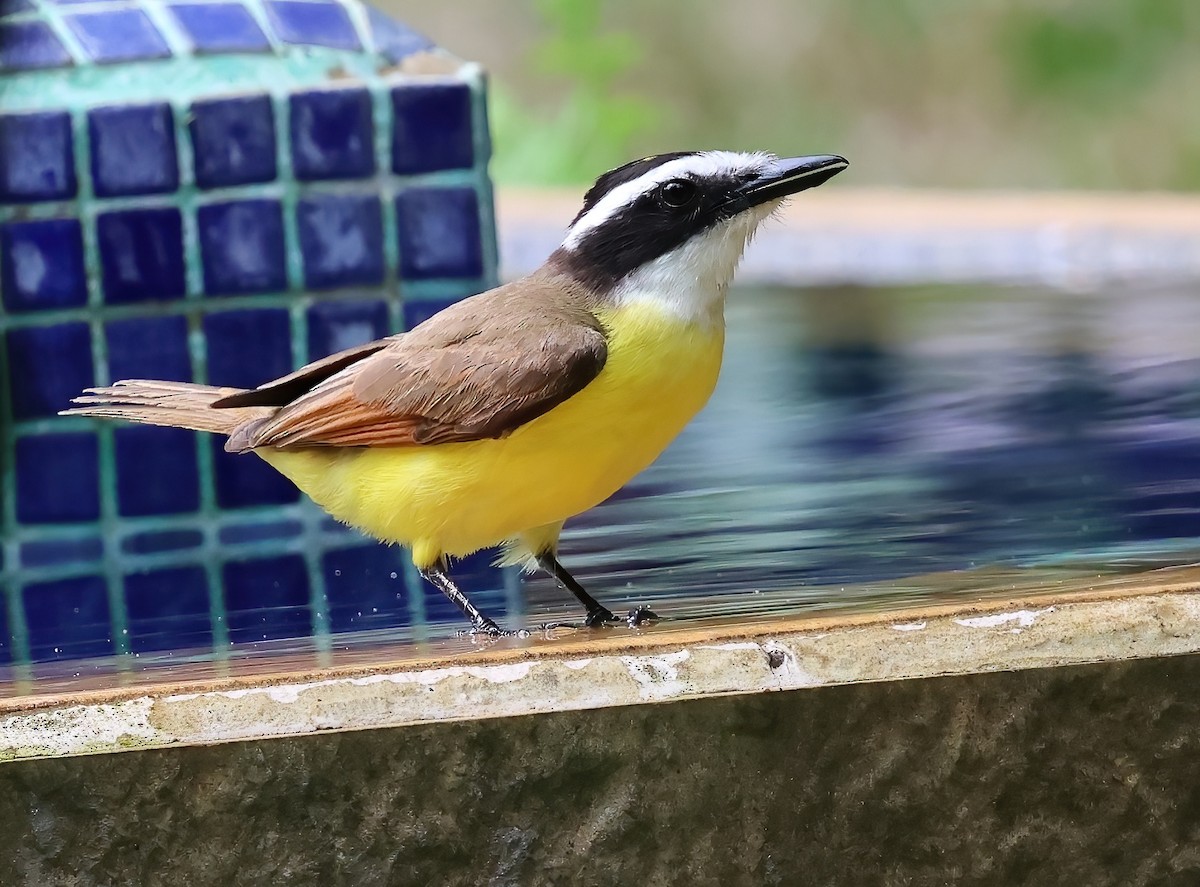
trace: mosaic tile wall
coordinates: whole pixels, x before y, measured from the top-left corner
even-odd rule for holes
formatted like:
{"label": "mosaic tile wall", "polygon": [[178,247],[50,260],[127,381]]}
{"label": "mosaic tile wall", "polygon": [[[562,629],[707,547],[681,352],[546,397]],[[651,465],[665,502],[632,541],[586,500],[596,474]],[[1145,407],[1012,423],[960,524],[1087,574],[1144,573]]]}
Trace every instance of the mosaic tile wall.
{"label": "mosaic tile wall", "polygon": [[[374,544],[329,521],[259,459],[225,454],[218,438],[178,430],[108,424],[55,416],[80,389],[122,378],[157,378],[251,387],[331,352],[411,326],[452,301],[494,285],[495,252],[482,81],[472,65],[462,74],[411,77],[391,66],[431,44],[363,4],[298,0],[205,4],[24,0],[0,22],[0,65],[6,85],[43,77],[25,93],[48,98],[16,111],[0,107],[0,462],[3,544],[0,548],[0,663],[196,648],[410,625],[455,615],[438,593],[419,584],[403,551]],[[467,586],[497,616],[514,607],[515,588],[482,558],[459,567]],[[166,81],[196,85],[191,94],[154,94],[155,64]],[[127,62],[151,72],[122,98]],[[240,81],[236,61],[259,54],[257,77]],[[353,78],[328,80],[331,60],[357,72]],[[299,84],[295,72],[306,64],[323,73]],[[279,65],[279,83],[261,75]],[[91,93],[76,88],[86,70]]]}

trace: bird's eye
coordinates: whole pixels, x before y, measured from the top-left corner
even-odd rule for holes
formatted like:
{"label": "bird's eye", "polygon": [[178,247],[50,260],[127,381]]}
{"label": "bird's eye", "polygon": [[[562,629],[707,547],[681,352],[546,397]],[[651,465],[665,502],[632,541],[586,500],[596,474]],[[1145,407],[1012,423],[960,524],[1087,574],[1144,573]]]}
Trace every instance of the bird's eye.
{"label": "bird's eye", "polygon": [[667,182],[661,186],[660,195],[663,203],[672,208],[684,208],[693,202],[699,193],[696,185],[688,180],[676,179]]}

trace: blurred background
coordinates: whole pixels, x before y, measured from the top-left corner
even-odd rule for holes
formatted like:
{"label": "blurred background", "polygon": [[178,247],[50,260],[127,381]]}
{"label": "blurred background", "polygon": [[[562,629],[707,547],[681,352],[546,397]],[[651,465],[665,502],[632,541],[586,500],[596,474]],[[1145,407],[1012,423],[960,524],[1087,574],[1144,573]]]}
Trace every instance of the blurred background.
{"label": "blurred background", "polygon": [[983,0],[959,4],[936,0],[659,0],[508,0],[380,0],[378,5],[463,57],[481,62],[492,76],[491,114],[496,151],[493,169],[498,184],[578,184],[636,155],[691,148],[765,149],[788,154],[835,150],[854,160],[853,184],[963,188],[1194,189],[1200,186],[1200,105],[1186,97],[1200,95],[1200,4],[1186,0]]}

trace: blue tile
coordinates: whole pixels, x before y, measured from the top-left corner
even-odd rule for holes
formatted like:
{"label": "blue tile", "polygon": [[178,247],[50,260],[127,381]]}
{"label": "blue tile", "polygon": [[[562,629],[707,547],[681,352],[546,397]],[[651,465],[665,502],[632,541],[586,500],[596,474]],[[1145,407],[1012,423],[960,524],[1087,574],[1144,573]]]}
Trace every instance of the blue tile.
{"label": "blue tile", "polygon": [[265,505],[283,505],[298,502],[301,497],[299,490],[281,474],[257,457],[249,454],[233,454],[223,451],[224,439],[213,439],[212,446],[216,503],[222,509],[250,508]]}
{"label": "blue tile", "polygon": [[311,635],[312,627],[308,604],[309,597],[308,576],[303,558],[297,554],[267,559],[229,562],[223,566],[223,587],[230,640],[240,643],[249,643],[269,639],[305,637]]}
{"label": "blue tile", "polygon": [[334,89],[301,93],[290,97],[290,131],[294,174],[300,180],[355,178],[369,177],[375,172],[374,131],[370,93],[365,89]]}
{"label": "blue tile", "polygon": [[356,50],[361,48],[359,37],[344,7],[336,3],[314,2],[301,2],[297,0],[266,0],[265,6],[268,17],[279,39],[287,43],[323,46],[339,49]]}
{"label": "blue tile", "polygon": [[0,69],[13,70],[28,70],[68,66],[73,63],[71,57],[47,23],[32,21],[0,25]]}
{"label": "blue tile", "polygon": [[89,329],[86,323],[69,323],[44,327],[31,327],[9,330],[6,335],[11,406],[14,418],[19,420],[49,417],[70,406],[69,400],[94,384],[94,378]]}
{"label": "blue tile", "polygon": [[267,38],[247,9],[239,3],[207,3],[203,4],[176,4],[168,6],[189,39],[196,54],[212,53],[267,52],[270,48]]}
{"label": "blue tile", "polygon": [[454,277],[477,277],[483,274],[482,249],[478,200],[474,190],[466,187],[410,188],[396,196],[396,209],[401,275],[406,280]]}
{"label": "blue tile", "polygon": [[299,202],[297,213],[300,249],[303,259],[306,285],[314,290],[363,285],[378,285],[384,281],[383,227],[381,203],[377,197],[354,195],[322,195],[306,198]]}
{"label": "blue tile", "polygon": [[38,221],[15,222],[0,225],[0,289],[5,310],[15,312],[84,306],[87,300],[87,278],[84,262],[82,227],[76,219],[51,219]]}
{"label": "blue tile", "polygon": [[104,550],[103,540],[98,537],[86,537],[74,539],[48,539],[23,542],[20,547],[20,559],[22,567],[27,568],[63,565],[77,563],[93,563],[101,560]]}
{"label": "blue tile", "polygon": [[276,179],[276,137],[272,104],[269,95],[257,95],[200,101],[192,105],[189,125],[193,149],[196,185],[204,189],[270,181]]}
{"label": "blue tile", "polygon": [[66,111],[43,112],[0,115],[0,202],[30,202],[73,198],[77,191],[70,117]]}
{"label": "blue tile", "polygon": [[165,650],[185,650],[212,646],[212,627],[206,570],[200,566],[186,566],[128,574],[123,580],[130,650],[136,654]]}
{"label": "blue tile", "polygon": [[186,317],[176,315],[139,317],[109,322],[106,326],[109,377],[113,381],[124,379],[156,379],[174,381],[192,381],[192,375],[188,345],[188,326]]}
{"label": "blue tile", "polygon": [[392,169],[398,174],[415,174],[445,169],[470,168],[474,161],[471,90],[466,83],[425,85],[413,84],[396,87],[391,92],[393,113],[392,152]]}
{"label": "blue tile", "polygon": [[404,330],[411,330],[458,300],[416,300],[406,299],[402,307]]}
{"label": "blue tile", "polygon": [[327,551],[323,557],[322,566],[329,609],[330,628],[335,632],[358,631],[407,625],[410,621],[407,607],[403,548],[378,544],[371,544]]}
{"label": "blue tile", "polygon": [[91,151],[91,167],[95,194],[100,197],[124,196],[173,192],[178,188],[179,178],[173,117],[170,106],[164,102],[155,104],[100,107],[88,112],[88,126]]}
{"label": "blue tile", "polygon": [[188,550],[200,547],[204,542],[204,534],[199,530],[180,529],[179,530],[148,531],[131,535],[122,541],[121,548],[123,553],[136,555]]}
{"label": "blue tile", "polygon": [[64,19],[83,49],[93,61],[101,64],[169,57],[169,47],[146,14],[141,9],[131,8],[65,15]]}
{"label": "blue tile", "polygon": [[146,208],[103,213],[97,217],[97,230],[105,301],[111,305],[183,297],[186,285],[181,215],[177,208]]}
{"label": "blue tile", "polygon": [[308,358],[313,360],[384,337],[388,334],[388,307],[383,301],[330,301],[313,304],[308,311]]}
{"label": "blue tile", "polygon": [[407,56],[434,48],[435,44],[425,36],[407,27],[371,6],[367,6],[368,18],[376,51],[392,62],[398,62]]}
{"label": "blue tile", "polygon": [[114,429],[118,511],[121,516],[134,517],[195,512],[200,505],[196,436],[193,432],[178,429],[141,426],[121,426]]}
{"label": "blue tile", "polygon": [[23,436],[17,439],[15,449],[16,475],[16,512],[18,521],[27,524],[61,523],[96,520],[99,516],[98,451],[96,435],[70,432]]}
{"label": "blue tile", "polygon": [[104,656],[114,653],[106,583],[101,576],[86,576],[26,585],[22,594],[32,661],[66,660]]}
{"label": "blue tile", "polygon": [[238,524],[220,527],[218,534],[218,542],[222,545],[244,545],[295,538],[304,532],[304,524],[296,520],[273,521]]}
{"label": "blue tile", "polygon": [[281,291],[287,288],[282,207],[278,201],[258,199],[206,205],[200,207],[197,213],[205,289],[209,295],[223,295]]}
{"label": "blue tile", "polygon": [[[204,319],[209,381],[213,384],[249,389],[293,370],[290,323],[287,311],[279,309],[258,309],[209,314]],[[224,453],[222,439],[212,441],[217,504],[223,508],[238,508],[269,504],[283,504],[297,501],[300,493],[289,481],[256,457]]]}
{"label": "blue tile", "polygon": [[203,323],[207,353],[208,382],[214,385],[250,389],[294,370],[289,315],[285,309],[251,309],[211,313],[205,316]]}

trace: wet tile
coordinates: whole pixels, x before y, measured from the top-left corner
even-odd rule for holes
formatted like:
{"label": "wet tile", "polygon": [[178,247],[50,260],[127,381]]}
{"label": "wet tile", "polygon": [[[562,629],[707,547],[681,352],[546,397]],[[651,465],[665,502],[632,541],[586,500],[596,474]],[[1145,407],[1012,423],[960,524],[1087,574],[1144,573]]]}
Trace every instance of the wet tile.
{"label": "wet tile", "polygon": [[180,298],[185,294],[185,265],[180,211],[173,208],[145,208],[102,213],[96,218],[103,287],[106,303],[117,304]]}
{"label": "wet tile", "polygon": [[187,3],[168,5],[196,54],[251,52],[270,52],[269,41],[249,11],[240,3],[212,3],[196,4]]}
{"label": "wet tile", "polygon": [[391,62],[398,62],[404,58],[415,53],[429,50],[434,48],[433,42],[423,35],[409,28],[372,6],[367,6],[367,13],[376,50]]}
{"label": "wet tile", "polygon": [[108,656],[114,651],[106,584],[101,576],[91,575],[26,585],[22,593],[31,657],[34,662]]}
{"label": "wet tile", "polygon": [[125,196],[173,192],[179,186],[179,177],[173,116],[169,105],[165,103],[100,107],[88,112],[88,126],[94,192],[99,197]]}
{"label": "wet tile", "polygon": [[30,70],[70,66],[73,59],[47,23],[32,21],[28,22],[13,22],[0,25],[0,70]]}
{"label": "wet tile", "polygon": [[218,540],[221,545],[244,545],[262,542],[295,538],[303,533],[305,526],[298,520],[269,520],[250,523],[243,523],[221,527],[218,532]]}
{"label": "wet tile", "polygon": [[27,568],[98,562],[103,557],[104,545],[102,538],[92,536],[72,539],[48,539],[23,542],[20,546],[20,562],[22,567]]}
{"label": "wet tile", "polygon": [[27,202],[69,199],[76,195],[77,187],[70,118],[67,112],[44,112],[0,115],[0,202]]}
{"label": "wet tile", "polygon": [[290,97],[290,127],[293,167],[296,178],[302,180],[363,178],[373,175],[376,168],[374,154],[374,130],[370,95],[366,89],[313,90]]}
{"label": "wet tile", "polygon": [[209,313],[203,321],[207,352],[208,380],[210,384],[243,388],[252,388],[292,371],[291,331],[288,312],[283,309],[249,309]]}
{"label": "wet tile", "polygon": [[16,222],[0,225],[0,290],[5,310],[13,312],[47,310],[83,306],[87,300],[87,281],[84,259],[82,229],[78,219],[50,219],[35,221]]}
{"label": "wet tile", "polygon": [[298,0],[267,0],[264,4],[268,17],[279,39],[287,43],[322,46],[339,49],[357,50],[361,48],[361,42],[345,8],[339,4],[323,2],[302,2]]}
{"label": "wet tile", "polygon": [[65,432],[18,437],[15,448],[16,484],[16,515],[19,522],[25,524],[53,524],[95,520],[99,518],[98,451],[96,435],[90,433]]}
{"label": "wet tile", "polygon": [[384,272],[382,209],[378,197],[361,195],[321,195],[300,200],[297,211],[300,248],[303,259],[306,285],[314,290],[363,285],[377,285],[383,282]]}
{"label": "wet tile", "polygon": [[396,196],[396,212],[399,243],[401,276],[409,281],[434,278],[477,277],[483,274],[483,264],[478,201],[474,189],[462,187],[432,187],[407,189]]}
{"label": "wet tile", "polygon": [[184,551],[200,547],[204,541],[204,534],[198,530],[180,529],[178,530],[148,531],[130,535],[122,541],[121,550],[124,554],[138,555],[143,554],[153,554],[172,551]]}
{"label": "wet tile", "polygon": [[205,205],[199,208],[197,214],[205,290],[208,295],[223,295],[281,291],[287,289],[286,256],[281,203],[274,200],[257,199]]}
{"label": "wet tile", "polygon": [[321,561],[329,609],[330,628],[335,632],[358,631],[407,625],[410,621],[405,580],[403,549],[377,544],[371,544],[327,551]]}
{"label": "wet tile", "polygon": [[[258,309],[210,314],[203,320],[208,353],[208,376],[212,384],[249,388],[290,372],[293,367],[290,324],[287,311],[279,309]],[[289,481],[255,456],[230,454],[223,451],[223,439],[212,440],[217,504],[223,508],[237,508],[268,504],[283,504],[297,501],[300,493]]]}
{"label": "wet tile", "polygon": [[281,505],[295,503],[301,499],[301,493],[291,482],[253,454],[233,454],[223,451],[223,438],[214,438],[211,443],[213,456],[216,503],[221,509],[236,509],[267,505]]}
{"label": "wet tile", "polygon": [[188,326],[186,317],[178,315],[139,317],[110,322],[105,326],[110,381],[133,378],[177,381],[192,381],[192,373],[188,344]]}
{"label": "wet tile", "polygon": [[64,20],[89,58],[100,64],[170,57],[169,47],[147,15],[140,9],[118,9],[64,15]]}
{"label": "wet tile", "polygon": [[308,606],[309,584],[305,562],[298,554],[267,559],[229,562],[222,567],[223,586],[230,639],[237,643],[251,643],[263,640],[307,636],[313,630]]}
{"label": "wet tile", "polygon": [[9,330],[6,334],[8,357],[8,380],[13,417],[19,420],[49,417],[70,406],[69,400],[94,384],[94,378],[89,329],[85,323],[69,323],[40,327],[29,327]]}
{"label": "wet tile", "polygon": [[474,161],[471,90],[466,83],[426,85],[412,84],[392,88],[391,95],[393,114],[392,153],[392,170],[400,174],[413,174],[446,169],[471,167]]}
{"label": "wet tile", "polygon": [[135,654],[172,649],[190,649],[212,646],[212,628],[207,574],[202,566],[184,566],[127,574],[123,580],[130,648]]}
{"label": "wet tile", "polygon": [[114,452],[116,465],[118,513],[125,517],[190,513],[198,510],[200,502],[196,438],[195,433],[181,429],[141,426],[121,426],[114,429]]}
{"label": "wet tile", "polygon": [[308,309],[308,359],[314,360],[388,335],[388,309],[384,301],[323,302],[315,304]]}
{"label": "wet tile", "polygon": [[192,142],[196,185],[204,189],[270,181],[277,177],[276,154],[276,137],[272,104],[268,95],[256,95],[199,101],[192,104],[189,126]]}
{"label": "wet tile", "polygon": [[456,300],[414,300],[408,299],[403,302],[402,311],[405,330],[411,330],[443,309],[455,303]]}

